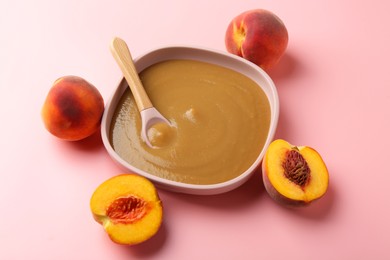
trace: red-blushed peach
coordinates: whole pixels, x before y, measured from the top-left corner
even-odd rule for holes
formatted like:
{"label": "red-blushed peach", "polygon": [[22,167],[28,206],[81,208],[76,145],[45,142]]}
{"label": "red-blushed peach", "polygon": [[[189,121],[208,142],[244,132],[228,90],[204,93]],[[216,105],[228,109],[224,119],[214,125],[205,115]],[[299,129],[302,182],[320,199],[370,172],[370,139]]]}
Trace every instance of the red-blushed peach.
{"label": "red-blushed peach", "polygon": [[161,226],[163,217],[163,206],[154,184],[144,177],[134,174],[122,174],[111,178],[100,184],[93,194],[90,201],[90,206],[94,219],[103,226],[112,241],[119,244],[130,245],[138,244],[147,240],[154,236]]}
{"label": "red-blushed peach", "polygon": [[290,144],[284,140],[278,139],[271,143],[266,152],[262,162],[262,172],[264,185],[271,198],[280,203],[287,206],[302,206],[307,205],[311,202],[320,198],[326,193],[329,181],[329,176],[327,168],[322,158],[318,152],[312,148],[307,146],[295,146]]}
{"label": "red-blushed peach", "polygon": [[228,26],[225,36],[225,45],[228,52],[244,58],[254,63],[267,71],[277,64],[287,48],[288,40],[288,32],[282,20],[273,13],[267,10],[261,9],[254,9],[242,13],[234,18],[233,19]]}
{"label": "red-blushed peach", "polygon": [[70,141],[75,141],[83,139],[93,134],[99,128],[104,108],[104,102],[102,97],[97,88],[83,78],[75,76],[65,76],[56,80],[49,91],[41,111],[41,115],[46,128],[50,133],[59,138]]}

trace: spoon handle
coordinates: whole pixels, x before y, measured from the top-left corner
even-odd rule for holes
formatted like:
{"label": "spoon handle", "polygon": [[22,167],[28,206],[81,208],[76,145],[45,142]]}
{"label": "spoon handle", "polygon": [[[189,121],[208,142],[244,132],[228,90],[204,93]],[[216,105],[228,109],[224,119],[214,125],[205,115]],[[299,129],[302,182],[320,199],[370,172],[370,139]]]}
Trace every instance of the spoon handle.
{"label": "spoon handle", "polygon": [[131,90],[137,105],[139,111],[149,108],[153,106],[143,87],[143,86],[134,65],[133,60],[127,45],[121,38],[115,37],[111,43],[110,49],[112,54],[119,66]]}

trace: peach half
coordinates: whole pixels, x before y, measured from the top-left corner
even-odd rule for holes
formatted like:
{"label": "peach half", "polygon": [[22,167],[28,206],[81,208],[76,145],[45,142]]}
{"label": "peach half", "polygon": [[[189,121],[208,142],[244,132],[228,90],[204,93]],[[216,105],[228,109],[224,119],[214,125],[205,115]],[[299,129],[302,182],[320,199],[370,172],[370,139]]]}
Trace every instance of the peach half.
{"label": "peach half", "polygon": [[262,170],[264,185],[267,191],[272,198],[282,204],[290,206],[300,206],[309,204],[309,203],[322,197],[327,191],[329,180],[328,170],[323,160],[318,152],[312,148],[307,146],[294,146],[284,140],[279,139],[272,142],[268,148],[263,159],[262,166]]}
{"label": "peach half", "polygon": [[134,174],[122,174],[111,178],[102,183],[95,191],[92,196],[90,202],[90,208],[94,218],[98,223],[102,224],[109,237],[116,243],[126,245],[133,245],[138,244],[147,240],[155,235],[161,226],[163,215],[163,206],[155,187],[147,178]]}
{"label": "peach half", "polygon": [[55,81],[48,93],[41,111],[42,120],[46,129],[55,136],[61,139],[71,141],[75,141],[83,139],[93,134],[99,128],[104,108],[104,102],[102,97],[97,88],[83,78],[75,76],[63,76]]}

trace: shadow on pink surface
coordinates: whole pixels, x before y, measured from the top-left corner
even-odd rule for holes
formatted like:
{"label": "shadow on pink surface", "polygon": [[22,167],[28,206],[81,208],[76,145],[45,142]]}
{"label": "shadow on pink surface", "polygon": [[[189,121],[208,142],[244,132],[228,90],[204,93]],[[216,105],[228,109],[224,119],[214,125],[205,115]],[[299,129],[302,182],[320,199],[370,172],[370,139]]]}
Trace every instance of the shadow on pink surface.
{"label": "shadow on pink surface", "polygon": [[296,213],[300,215],[301,216],[319,220],[327,218],[331,213],[333,208],[334,208],[336,200],[336,192],[333,186],[331,185],[330,185],[326,194],[321,198],[317,201],[314,202],[306,207],[296,211]]}
{"label": "shadow on pink surface", "polygon": [[164,245],[167,239],[168,235],[166,224],[163,222],[157,234],[148,240],[144,242],[137,245],[129,246],[118,245],[121,247],[120,249],[131,255],[135,256],[137,258],[143,258],[152,257],[153,255],[157,255],[158,253]]}
{"label": "shadow on pink surface", "polygon": [[91,152],[100,150],[104,148],[101,136],[100,127],[95,133],[88,137],[84,139],[77,141],[67,142],[76,149],[82,151]]}
{"label": "shadow on pink surface", "polygon": [[303,69],[297,58],[291,53],[286,53],[279,62],[269,73],[270,76],[274,82],[278,91],[279,97],[280,107],[278,123],[274,139],[283,139],[289,141],[293,141],[293,137],[297,135],[296,134],[293,128],[295,124],[292,124],[295,122],[290,122],[288,117],[289,111],[288,103],[284,102],[288,97],[283,96],[283,89],[290,87],[287,82],[295,77],[299,77],[299,75],[303,73]]}
{"label": "shadow on pink surface", "polygon": [[306,206],[293,208],[294,207],[286,207],[282,205],[278,205],[289,213],[294,214],[300,217],[308,219],[322,221],[326,219],[330,216],[333,211],[332,209],[335,207],[336,195],[334,187],[330,186],[328,189],[326,194],[321,198],[317,200]]}
{"label": "shadow on pink surface", "polygon": [[279,83],[283,81],[284,80],[290,79],[295,76],[299,74],[302,68],[297,58],[290,52],[286,52],[282,57],[277,65],[268,71],[267,72],[274,82],[277,88],[279,87]]}
{"label": "shadow on pink surface", "polygon": [[280,107],[280,111],[279,115],[278,124],[275,134],[274,139],[283,139],[288,141],[292,139],[294,137],[294,133],[291,130],[289,119],[285,112],[284,112],[287,108],[281,105]]}
{"label": "shadow on pink surface", "polygon": [[262,183],[261,174],[261,168],[259,167],[250,179],[245,183],[239,187],[229,192],[221,194],[204,196],[181,194],[178,198],[192,204],[200,205],[217,211],[223,210],[230,211],[236,211],[240,208],[244,208],[249,206],[252,204],[257,204],[259,199],[263,198],[262,194],[265,190]]}

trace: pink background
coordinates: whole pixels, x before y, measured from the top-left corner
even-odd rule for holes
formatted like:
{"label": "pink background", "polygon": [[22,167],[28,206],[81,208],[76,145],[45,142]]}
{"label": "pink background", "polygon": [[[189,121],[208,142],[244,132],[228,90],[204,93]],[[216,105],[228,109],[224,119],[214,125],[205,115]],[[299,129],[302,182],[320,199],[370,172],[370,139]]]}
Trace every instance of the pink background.
{"label": "pink background", "polygon": [[[3,0],[0,4],[0,81],[1,155],[0,170],[0,259],[285,259],[390,259],[390,208],[389,195],[390,173],[389,162],[390,102],[389,52],[390,40],[390,5],[384,0],[360,1],[335,0],[321,1],[236,1],[225,0],[111,1],[74,0],[62,1],[19,1]],[[109,52],[109,43],[114,36],[120,36],[128,42],[134,57],[154,48],[171,44],[195,45],[224,51],[224,34],[230,20],[241,12],[256,8],[263,8],[273,11],[285,22],[290,37],[288,49],[280,64],[270,74],[276,84],[281,102],[279,123],[276,138],[283,138],[296,145],[308,145],[319,151],[330,170],[330,186],[326,197],[306,208],[288,209],[273,202],[264,189],[259,172],[241,187],[229,193],[207,197],[178,194],[160,190],[160,196],[166,206],[163,227],[153,239],[133,247],[116,245],[109,240],[102,227],[93,220],[89,208],[90,197],[99,184],[122,171],[109,157],[102,144],[99,133],[81,142],[72,143],[59,140],[45,131],[40,115],[42,104],[51,85],[59,77],[71,74],[83,77],[95,85],[107,101],[122,75]]]}

